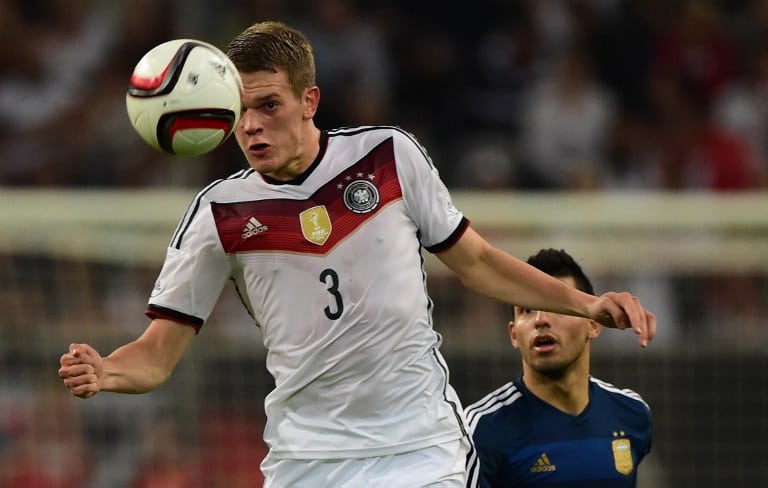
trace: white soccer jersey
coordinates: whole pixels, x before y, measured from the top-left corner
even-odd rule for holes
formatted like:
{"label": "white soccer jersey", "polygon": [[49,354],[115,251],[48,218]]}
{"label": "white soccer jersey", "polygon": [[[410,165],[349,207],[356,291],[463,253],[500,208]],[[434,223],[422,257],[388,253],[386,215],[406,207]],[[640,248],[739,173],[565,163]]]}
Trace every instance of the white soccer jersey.
{"label": "white soccer jersey", "polygon": [[408,451],[460,438],[464,432],[459,401],[448,381],[447,367],[438,349],[441,337],[433,329],[421,247],[433,252],[452,246],[469,224],[455,206],[424,149],[408,134],[394,127],[362,127],[323,132],[320,153],[310,168],[295,181],[280,183],[249,169],[213,183],[198,194],[177,228],[146,312],[201,327],[210,314],[227,279],[233,279],[247,309],[261,328],[267,355],[267,366],[277,385],[264,401],[267,418],[265,440],[276,458],[323,459],[377,456]]}

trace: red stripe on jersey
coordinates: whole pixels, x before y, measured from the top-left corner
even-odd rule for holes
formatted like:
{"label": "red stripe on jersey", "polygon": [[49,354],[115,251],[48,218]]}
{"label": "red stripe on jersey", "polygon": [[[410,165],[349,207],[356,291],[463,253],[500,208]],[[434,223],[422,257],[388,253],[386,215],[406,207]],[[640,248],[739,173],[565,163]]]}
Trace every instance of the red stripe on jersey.
{"label": "red stripe on jersey", "polygon": [[[390,203],[402,197],[402,192],[397,176],[394,153],[393,140],[389,138],[381,143],[360,160],[329,181],[306,200],[275,199],[229,203],[211,203],[212,210],[220,240],[227,254],[256,251],[275,251],[317,254],[324,254],[370,219]],[[360,213],[350,210],[344,203],[344,191],[348,185],[361,180],[371,182],[378,191],[379,203],[369,211]],[[322,244],[311,242],[302,233],[300,213],[316,206],[325,206],[331,225],[330,233]]]}

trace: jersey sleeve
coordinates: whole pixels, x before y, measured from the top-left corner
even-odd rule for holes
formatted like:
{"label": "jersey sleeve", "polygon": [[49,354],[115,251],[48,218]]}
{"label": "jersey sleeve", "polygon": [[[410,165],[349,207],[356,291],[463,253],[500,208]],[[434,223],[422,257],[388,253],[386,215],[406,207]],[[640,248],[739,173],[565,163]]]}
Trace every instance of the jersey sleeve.
{"label": "jersey sleeve", "polygon": [[650,453],[652,442],[652,422],[653,424],[652,414],[649,406],[643,401],[642,410],[642,415],[644,415],[643,428],[641,431],[641,436],[643,443],[638,450],[638,464],[646,456]]}
{"label": "jersey sleeve", "polygon": [[395,131],[394,143],[397,168],[406,209],[418,227],[421,243],[429,252],[437,252],[447,249],[454,244],[466,229],[469,223],[462,213],[455,207],[450,194],[440,177],[438,170],[433,164],[425,149],[409,134],[402,131]]}
{"label": "jersey sleeve", "polygon": [[166,252],[165,260],[152,292],[146,313],[151,318],[164,318],[190,325],[199,330],[210,315],[231,273],[229,261],[220,243],[209,204],[202,202],[199,195],[182,219]]}

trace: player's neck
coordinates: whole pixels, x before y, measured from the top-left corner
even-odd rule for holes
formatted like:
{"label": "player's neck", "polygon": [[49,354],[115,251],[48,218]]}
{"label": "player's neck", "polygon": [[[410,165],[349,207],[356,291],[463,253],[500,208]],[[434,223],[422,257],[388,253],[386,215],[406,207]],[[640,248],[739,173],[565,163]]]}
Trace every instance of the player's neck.
{"label": "player's neck", "polygon": [[321,132],[314,124],[311,120],[305,122],[305,125],[302,130],[302,134],[301,151],[298,160],[300,161],[299,170],[299,175],[300,174],[307,170],[314,162],[320,153],[321,147],[320,141],[321,139]]}
{"label": "player's neck", "polygon": [[542,374],[524,366],[523,381],[528,389],[536,396],[543,401],[562,411],[571,415],[577,415],[584,411],[589,402],[589,368],[573,368],[562,374],[555,376]]}
{"label": "player's neck", "polygon": [[305,140],[305,156],[310,165],[319,155],[321,148],[321,130],[315,126],[313,121],[309,120],[305,128],[303,136]]}
{"label": "player's neck", "polygon": [[314,163],[320,153],[321,147],[321,132],[310,120],[301,132],[301,142],[298,152],[278,172],[267,173],[272,178],[279,181],[289,181],[297,178],[308,170]]}

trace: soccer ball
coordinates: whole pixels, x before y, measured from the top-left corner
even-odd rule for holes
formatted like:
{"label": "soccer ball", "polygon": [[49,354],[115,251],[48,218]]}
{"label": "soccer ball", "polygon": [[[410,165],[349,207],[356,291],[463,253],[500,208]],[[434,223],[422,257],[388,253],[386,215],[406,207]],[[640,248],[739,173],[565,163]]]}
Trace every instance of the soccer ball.
{"label": "soccer ball", "polygon": [[241,114],[242,81],[234,65],[220,49],[208,43],[193,39],[176,39],[159,44],[144,55],[134,69],[126,96],[126,107],[130,122],[140,136],[151,146],[166,153],[183,156],[195,156],[209,152],[222,144],[229,136],[238,122]]}

